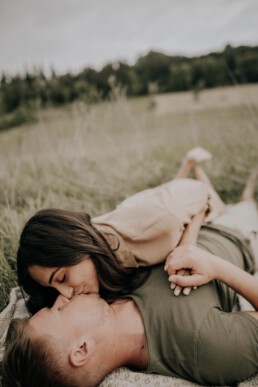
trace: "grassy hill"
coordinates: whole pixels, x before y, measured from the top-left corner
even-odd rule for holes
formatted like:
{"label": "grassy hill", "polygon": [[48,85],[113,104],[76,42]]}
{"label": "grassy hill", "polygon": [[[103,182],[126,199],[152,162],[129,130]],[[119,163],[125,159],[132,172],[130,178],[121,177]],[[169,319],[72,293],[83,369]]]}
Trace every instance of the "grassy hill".
{"label": "grassy hill", "polygon": [[214,159],[206,165],[206,169],[220,194],[228,202],[237,200],[250,169],[258,164],[258,85],[206,90],[195,96],[190,92],[184,93],[160,95],[137,99],[115,98],[113,102],[96,105],[88,105],[78,102],[63,108],[39,111],[39,122],[0,133],[0,310],[6,305],[10,288],[16,284],[15,265],[15,254],[21,229],[25,221],[39,208],[56,207],[86,211],[93,216],[109,210],[125,197],[139,190],[151,187],[170,179],[175,173],[185,152],[195,146],[200,145],[206,148],[214,154]]}

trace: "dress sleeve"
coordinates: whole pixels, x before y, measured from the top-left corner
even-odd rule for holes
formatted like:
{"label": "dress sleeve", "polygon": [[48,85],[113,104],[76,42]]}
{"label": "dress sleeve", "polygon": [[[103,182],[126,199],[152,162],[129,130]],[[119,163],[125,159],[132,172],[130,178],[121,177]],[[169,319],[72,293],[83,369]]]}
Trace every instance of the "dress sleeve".
{"label": "dress sleeve", "polygon": [[168,197],[170,201],[167,205],[168,205],[170,209],[184,226],[190,223],[193,216],[197,215],[200,211],[204,210],[206,212],[206,216],[204,222],[209,222],[225,211],[226,206],[220,198],[217,192],[212,188],[214,187],[208,185],[203,182],[192,179],[176,179],[163,185],[168,191]]}
{"label": "dress sleeve", "polygon": [[[204,183],[191,179],[175,179],[160,186],[137,193],[124,200],[115,210],[93,219],[93,222],[98,226],[109,226],[119,234],[123,241],[124,250],[130,252],[134,257],[138,265],[143,266],[156,264],[164,261],[178,244],[182,236],[185,226],[190,223],[193,216],[199,213],[202,209],[208,212],[210,196],[208,188]],[[121,261],[125,261],[121,257]]]}
{"label": "dress sleeve", "polygon": [[[177,246],[182,235],[183,229],[180,222],[174,214],[169,209],[166,204],[167,198],[167,191],[163,186],[158,188],[146,190],[136,194],[123,201],[115,210],[93,219],[94,224],[98,227],[109,226],[119,234],[123,241],[122,245],[128,249],[133,255],[138,265],[142,266],[153,265],[164,261],[169,253]],[[124,261],[119,250],[120,260]]]}

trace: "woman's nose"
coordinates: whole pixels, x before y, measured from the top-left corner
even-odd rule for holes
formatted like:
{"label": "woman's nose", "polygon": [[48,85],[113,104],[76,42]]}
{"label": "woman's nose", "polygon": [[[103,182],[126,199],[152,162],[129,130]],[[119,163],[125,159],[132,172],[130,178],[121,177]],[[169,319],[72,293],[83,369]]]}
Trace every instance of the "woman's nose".
{"label": "woman's nose", "polygon": [[65,297],[69,299],[74,295],[74,289],[71,287],[67,286],[63,285],[65,286],[59,286],[57,289],[60,294]]}

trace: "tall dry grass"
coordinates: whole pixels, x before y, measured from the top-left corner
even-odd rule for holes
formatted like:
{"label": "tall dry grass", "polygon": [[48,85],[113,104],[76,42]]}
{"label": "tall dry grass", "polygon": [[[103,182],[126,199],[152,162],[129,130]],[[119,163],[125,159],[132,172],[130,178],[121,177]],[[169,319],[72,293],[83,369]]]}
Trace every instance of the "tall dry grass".
{"label": "tall dry grass", "polygon": [[38,209],[48,207],[60,207],[89,212],[93,216],[108,211],[124,198],[137,191],[154,186],[171,178],[176,172],[183,154],[193,146],[202,145],[214,154],[214,160],[205,166],[216,187],[226,201],[237,200],[250,169],[258,164],[258,110],[257,106],[258,86],[251,86],[253,91],[248,94],[248,99],[238,97],[243,91],[239,86],[229,90],[233,99],[240,101],[236,104],[229,101],[218,104],[211,101],[220,99],[221,89],[201,93],[199,102],[194,101],[190,92],[182,98],[182,94],[178,94],[156,97],[138,99],[128,100],[122,95],[112,98],[112,102],[93,106],[78,103],[61,109],[41,111],[39,123],[18,128],[0,134],[0,305],[0,309],[6,304],[10,288],[16,284],[15,265],[15,255],[21,229],[27,219]]}

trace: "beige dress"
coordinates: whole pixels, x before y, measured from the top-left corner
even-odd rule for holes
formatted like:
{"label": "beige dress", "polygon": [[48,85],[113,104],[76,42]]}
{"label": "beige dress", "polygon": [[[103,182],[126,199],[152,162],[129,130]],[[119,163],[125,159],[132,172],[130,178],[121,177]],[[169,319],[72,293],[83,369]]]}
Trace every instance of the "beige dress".
{"label": "beige dress", "polygon": [[164,261],[167,257],[179,243],[186,225],[190,223],[193,216],[197,215],[200,211],[205,210],[207,214],[205,222],[211,221],[224,211],[225,206],[217,194],[213,189],[202,182],[191,179],[176,179],[157,187],[139,192],[126,199],[112,211],[108,213],[92,219],[93,225],[104,235],[111,247],[115,249],[119,245],[118,249],[116,252],[119,259],[122,264],[127,267],[132,267],[153,265]]}

